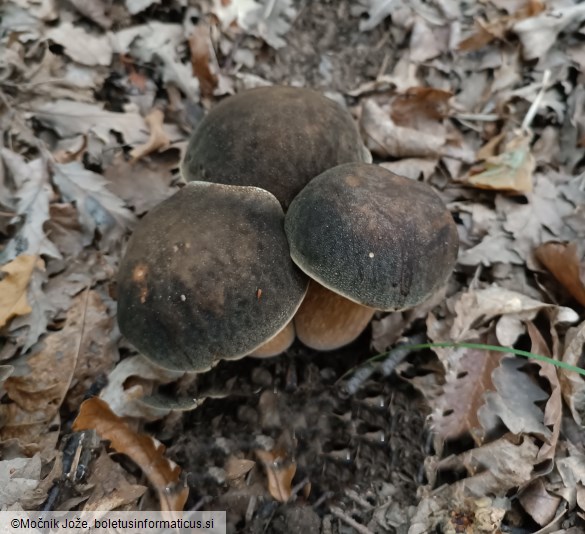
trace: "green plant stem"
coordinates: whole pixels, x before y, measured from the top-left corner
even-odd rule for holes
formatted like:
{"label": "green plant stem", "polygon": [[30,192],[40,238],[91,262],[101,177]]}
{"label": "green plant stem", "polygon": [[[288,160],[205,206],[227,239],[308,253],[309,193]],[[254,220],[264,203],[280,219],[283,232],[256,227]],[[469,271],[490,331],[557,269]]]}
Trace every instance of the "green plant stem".
{"label": "green plant stem", "polygon": [[497,346],[479,343],[471,343],[443,342],[441,343],[429,343],[409,345],[404,345],[400,347],[414,351],[429,348],[462,348],[486,350],[509,353],[530,359],[534,359],[543,362],[548,363],[572,372],[585,376],[585,369],[541,355],[517,349],[507,347]]}

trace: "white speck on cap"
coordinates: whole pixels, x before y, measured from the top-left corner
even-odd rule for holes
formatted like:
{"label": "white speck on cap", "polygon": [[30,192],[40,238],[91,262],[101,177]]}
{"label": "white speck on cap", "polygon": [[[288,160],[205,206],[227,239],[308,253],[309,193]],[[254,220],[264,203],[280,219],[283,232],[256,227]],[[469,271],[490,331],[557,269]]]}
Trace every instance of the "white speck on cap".
{"label": "white speck on cap", "polygon": [[371,252],[367,255],[369,255],[369,258],[374,258],[374,256],[375,256],[373,252]]}

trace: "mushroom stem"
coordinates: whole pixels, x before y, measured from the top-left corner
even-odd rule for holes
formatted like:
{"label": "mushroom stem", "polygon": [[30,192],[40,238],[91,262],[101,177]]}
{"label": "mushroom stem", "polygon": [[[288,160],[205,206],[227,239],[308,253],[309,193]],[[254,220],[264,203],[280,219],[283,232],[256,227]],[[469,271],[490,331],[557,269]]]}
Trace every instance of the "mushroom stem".
{"label": "mushroom stem", "polygon": [[297,336],[304,345],[316,350],[334,350],[352,342],[364,331],[375,313],[374,309],[353,302],[331,291],[311,279],[307,293],[299,309],[294,317],[294,323]]}
{"label": "mushroom stem", "polygon": [[292,319],[282,330],[268,341],[253,351],[248,355],[257,358],[269,358],[280,354],[286,351],[291,346],[295,339],[295,329]]}

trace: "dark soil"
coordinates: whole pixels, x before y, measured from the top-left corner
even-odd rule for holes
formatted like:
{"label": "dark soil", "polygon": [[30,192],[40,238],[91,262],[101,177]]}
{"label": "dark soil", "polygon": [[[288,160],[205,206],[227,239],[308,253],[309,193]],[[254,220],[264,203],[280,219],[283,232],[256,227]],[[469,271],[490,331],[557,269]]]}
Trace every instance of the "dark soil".
{"label": "dark soil", "polygon": [[[370,379],[354,397],[346,395],[338,380],[345,372],[369,357],[368,344],[370,333],[366,333],[349,347],[330,353],[316,353],[297,343],[286,355],[266,360],[245,359],[235,362],[224,362],[200,381],[200,390],[224,390],[229,382],[229,396],[221,399],[209,399],[198,409],[184,416],[177,427],[168,430],[169,454],[187,473],[191,499],[187,506],[203,505],[208,510],[228,510],[228,532],[319,532],[322,519],[332,506],[338,506],[360,523],[367,525],[377,508],[392,502],[403,508],[416,503],[416,490],[421,481],[424,456],[424,421],[427,414],[423,403],[409,386],[397,379]],[[259,462],[248,474],[243,485],[235,486],[225,481],[224,465],[229,456],[257,460],[253,451],[264,448],[284,448],[289,461],[298,464],[292,487],[300,483],[299,493],[287,504],[279,504],[267,495],[265,475]],[[352,490],[366,502],[360,503],[351,498]],[[383,532],[371,524],[371,531]]]}

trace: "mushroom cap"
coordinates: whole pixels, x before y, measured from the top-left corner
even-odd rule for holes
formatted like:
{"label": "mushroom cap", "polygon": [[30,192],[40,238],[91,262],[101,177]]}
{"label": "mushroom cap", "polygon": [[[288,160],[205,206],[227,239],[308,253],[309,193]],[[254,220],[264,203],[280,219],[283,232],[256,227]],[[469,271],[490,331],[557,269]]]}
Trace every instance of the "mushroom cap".
{"label": "mushroom cap", "polygon": [[185,181],[200,180],[235,185],[257,186],[272,192],[286,209],[292,200],[313,177],[330,168],[343,163],[357,161],[371,161],[371,157],[363,144],[353,118],[342,106],[316,91],[292,87],[272,86],[248,90],[226,99],[213,108],[195,130],[189,142],[181,168]]}
{"label": "mushroom cap", "polygon": [[198,371],[207,370],[219,360],[241,357],[256,349],[283,329],[297,310],[307,289],[308,279],[290,260],[289,249],[283,227],[284,214],[276,198],[264,190],[253,187],[237,187],[204,182],[192,182],[150,211],[143,219],[131,238],[119,269],[118,286],[118,319],[121,332],[145,355],[164,368]]}
{"label": "mushroom cap", "polygon": [[313,179],[293,201],[286,215],[285,226],[293,260],[305,273],[329,289],[355,302],[372,308],[391,311],[408,308],[421,303],[446,282],[456,261],[458,248],[458,236],[456,226],[449,212],[439,197],[430,186],[397,175],[379,166],[353,162],[333,168]]}

